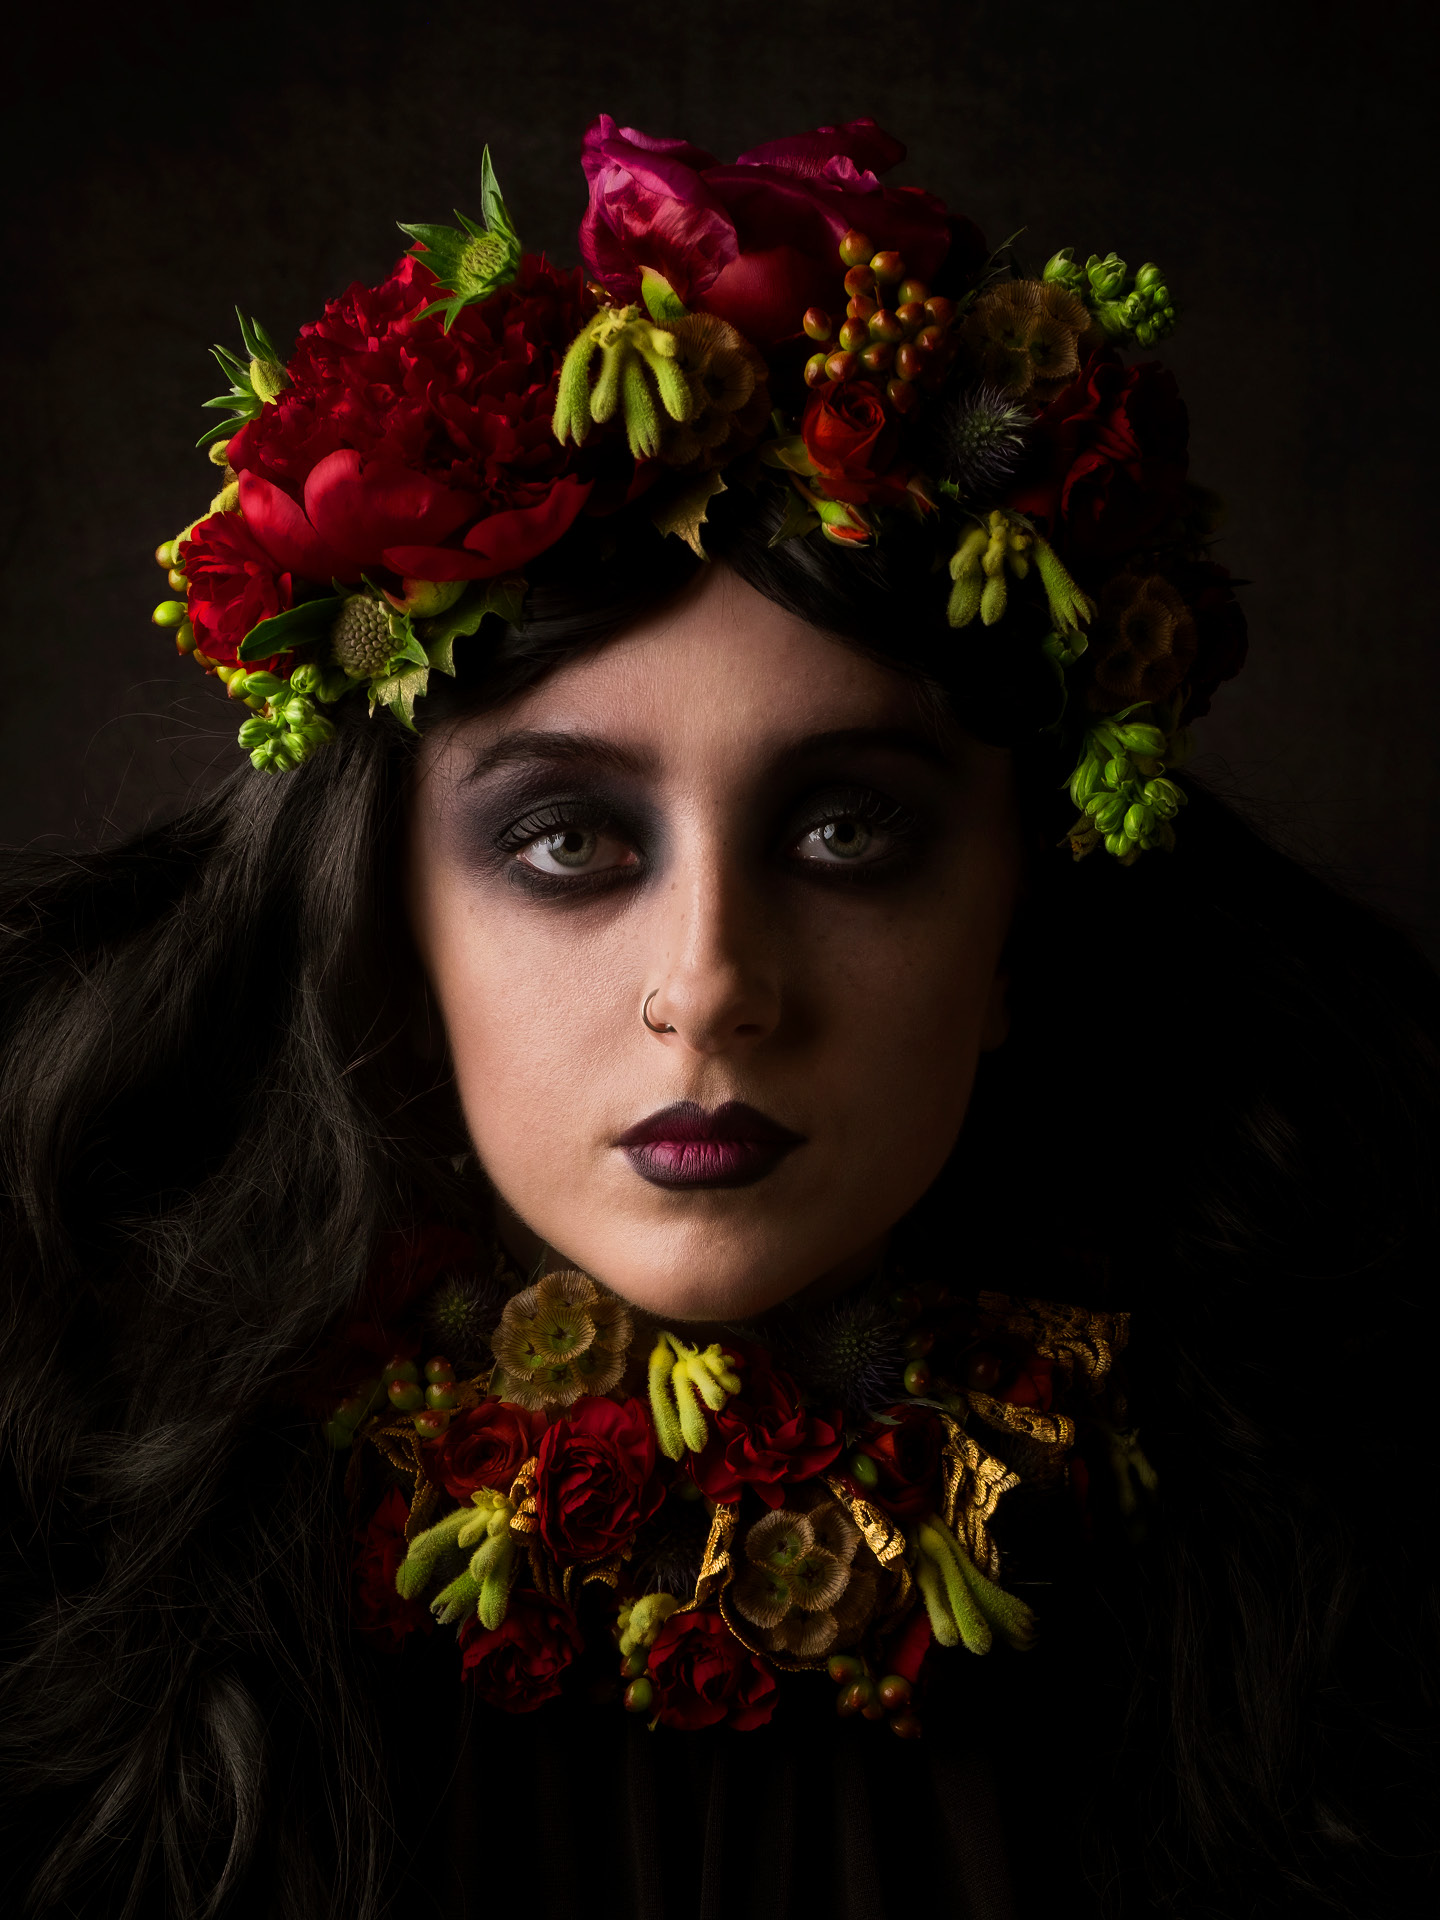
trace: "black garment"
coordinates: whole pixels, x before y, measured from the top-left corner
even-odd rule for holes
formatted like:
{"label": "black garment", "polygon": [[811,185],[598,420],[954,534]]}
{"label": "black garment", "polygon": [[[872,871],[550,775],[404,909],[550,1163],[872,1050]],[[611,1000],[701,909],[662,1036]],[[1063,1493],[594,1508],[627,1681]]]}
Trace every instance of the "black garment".
{"label": "black garment", "polygon": [[[423,1655],[430,1685],[448,1684],[458,1702],[455,1767],[447,1782],[425,1768],[404,1839],[414,1849],[412,1879],[454,1920],[512,1911],[550,1920],[909,1920],[922,1913],[940,1920],[1080,1920],[1094,1909],[1080,1866],[1073,1814],[1088,1742],[1067,1704],[1059,1654],[932,1652],[924,1699],[925,1734],[902,1741],[884,1723],[836,1717],[836,1689],[823,1674],[785,1675],[773,1722],[755,1730],[651,1731],[617,1704],[594,1705],[579,1692],[521,1716],[476,1706],[459,1687],[436,1636]],[[411,1751],[436,1749],[412,1724]]]}

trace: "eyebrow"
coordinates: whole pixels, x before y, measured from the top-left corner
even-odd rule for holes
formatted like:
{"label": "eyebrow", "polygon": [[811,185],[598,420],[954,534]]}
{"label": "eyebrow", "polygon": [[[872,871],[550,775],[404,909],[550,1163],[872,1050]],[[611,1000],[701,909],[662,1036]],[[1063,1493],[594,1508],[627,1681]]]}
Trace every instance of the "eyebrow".
{"label": "eyebrow", "polygon": [[[506,767],[522,762],[537,762],[560,766],[586,765],[633,776],[644,775],[653,766],[653,757],[599,736],[577,732],[522,729],[503,736],[478,757],[461,784],[473,786]],[[899,727],[835,729],[784,743],[775,757],[775,764],[782,767],[845,752],[888,752],[901,754],[942,770],[952,767],[953,757],[938,738],[917,728]]]}

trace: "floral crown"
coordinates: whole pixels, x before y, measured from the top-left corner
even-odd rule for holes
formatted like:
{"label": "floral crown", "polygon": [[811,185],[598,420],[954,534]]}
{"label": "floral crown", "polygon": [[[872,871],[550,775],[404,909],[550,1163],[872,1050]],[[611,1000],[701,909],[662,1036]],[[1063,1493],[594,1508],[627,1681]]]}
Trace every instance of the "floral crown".
{"label": "floral crown", "polygon": [[326,709],[354,695],[410,725],[431,673],[454,673],[454,647],[525,618],[526,569],[586,521],[632,508],[700,554],[709,504],[732,483],[775,492],[776,536],[865,549],[906,518],[933,530],[937,611],[944,600],[957,649],[1041,650],[1055,697],[1039,722],[1073,750],[1071,847],[1078,857],[1101,845],[1122,861],[1171,844],[1183,792],[1167,775],[1188,751],[1187,727],[1245,658],[1245,625],[1225,570],[1208,558],[1219,502],[1186,481],[1187,416],[1171,375],[1154,361],[1124,359],[1172,331],[1175,307],[1160,269],[1061,249],[1032,280],[927,191],[880,184],[906,150],[868,118],[768,143],[724,166],[696,146],[620,128],[602,114],[586,133],[582,157],[591,197],[579,234],[585,272],[524,252],[485,152],[478,224],[401,226],[415,244],[377,287],[352,286],[303,329],[287,362],[258,322],[241,317],[243,356],[215,348],[231,391],[205,404],[226,416],[201,439],[224,479],[207,512],[156,551],[175,593],[153,617],[250,711],[238,735],[258,770],[291,769],[333,734]]}

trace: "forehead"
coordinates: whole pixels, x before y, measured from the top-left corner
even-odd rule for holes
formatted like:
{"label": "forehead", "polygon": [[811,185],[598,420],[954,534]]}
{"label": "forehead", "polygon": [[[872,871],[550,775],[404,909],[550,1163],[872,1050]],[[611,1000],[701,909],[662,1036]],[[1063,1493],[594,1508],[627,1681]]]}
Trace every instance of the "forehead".
{"label": "forehead", "polygon": [[447,735],[449,747],[468,754],[487,750],[512,733],[572,733],[603,737],[645,755],[724,753],[762,756],[797,738],[839,730],[921,726],[926,708],[915,684],[771,602],[726,569],[711,565],[678,600],[641,620],[611,642],[563,666],[507,706],[469,718]]}

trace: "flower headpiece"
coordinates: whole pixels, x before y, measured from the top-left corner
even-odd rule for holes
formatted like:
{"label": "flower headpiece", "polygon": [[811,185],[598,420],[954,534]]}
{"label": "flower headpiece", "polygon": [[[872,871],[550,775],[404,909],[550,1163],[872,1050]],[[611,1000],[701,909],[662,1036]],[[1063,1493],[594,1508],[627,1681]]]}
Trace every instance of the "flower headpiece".
{"label": "flower headpiece", "polygon": [[287,361],[257,322],[241,318],[243,357],[215,349],[232,388],[207,404],[228,416],[202,438],[224,479],[209,511],[157,550],[176,594],[153,617],[250,711],[239,736],[258,770],[291,769],[333,733],[326,709],[355,696],[409,724],[432,673],[453,673],[455,645],[485,645],[487,622],[524,622],[527,568],[593,516],[638,511],[700,554],[709,503],[731,483],[775,490],[777,537],[866,548],[907,517],[931,530],[937,583],[959,649],[1041,649],[1053,675],[1054,701],[1040,721],[1074,746],[1072,847],[1078,857],[1101,844],[1122,860],[1173,841],[1172,819],[1185,796],[1166,775],[1187,753],[1186,725],[1244,660],[1245,626],[1225,571],[1207,556],[1218,503],[1186,480],[1187,417],[1171,376],[1155,362],[1125,358],[1167,337],[1176,314],[1161,270],[1061,249],[1032,280],[926,191],[880,184],[905,149],[869,119],[772,142],[726,166],[692,145],[619,128],[603,114],[586,133],[582,158],[591,196],[579,236],[586,274],[523,252],[485,153],[478,222],[403,227],[415,244],[378,287],[352,286],[305,328]]}

